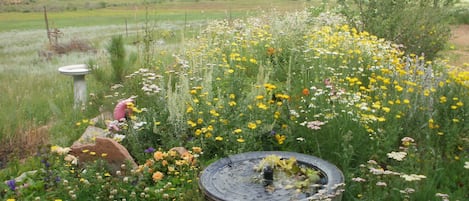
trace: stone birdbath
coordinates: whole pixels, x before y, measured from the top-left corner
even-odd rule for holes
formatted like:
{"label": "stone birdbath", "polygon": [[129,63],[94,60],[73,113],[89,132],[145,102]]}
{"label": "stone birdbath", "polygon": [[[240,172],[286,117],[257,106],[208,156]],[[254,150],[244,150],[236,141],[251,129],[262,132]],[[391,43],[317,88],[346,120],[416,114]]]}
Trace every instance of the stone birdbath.
{"label": "stone birdbath", "polygon": [[[318,200],[322,200],[326,199],[336,201],[341,201],[344,188],[344,177],[341,171],[334,165],[324,160],[314,156],[292,152],[270,151],[264,151],[260,152],[249,152],[230,156],[219,160],[206,167],[201,174],[199,182],[199,187],[204,194],[206,199],[210,201],[260,201],[264,200],[273,201],[288,201],[293,200],[297,201]],[[283,160],[287,160],[294,158],[299,167],[303,169],[310,169],[316,171],[319,179],[314,183],[309,184],[302,190],[288,187],[288,180],[293,180],[297,177],[292,174],[291,178],[280,178],[273,177],[271,168],[264,169],[261,173],[255,170],[256,166],[268,157],[273,155],[277,156]]]}
{"label": "stone birdbath", "polygon": [[86,64],[77,64],[73,65],[70,65],[61,67],[57,70],[62,74],[74,77],[73,78],[74,86],[74,107],[76,108],[86,103],[87,97],[87,89],[85,79],[85,75],[91,72],[91,71]]}

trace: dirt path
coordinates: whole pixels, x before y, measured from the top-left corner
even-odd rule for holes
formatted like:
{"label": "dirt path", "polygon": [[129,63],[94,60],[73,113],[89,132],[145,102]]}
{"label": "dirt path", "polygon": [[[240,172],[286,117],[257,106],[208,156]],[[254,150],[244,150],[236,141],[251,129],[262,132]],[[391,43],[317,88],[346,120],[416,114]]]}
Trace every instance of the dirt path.
{"label": "dirt path", "polygon": [[[454,50],[452,50],[448,51],[449,55],[449,63],[453,65],[461,67],[465,67],[466,70],[469,70],[469,25],[460,25],[458,26],[453,28],[452,31],[452,38],[450,39],[450,43],[454,46]],[[468,65],[463,65],[466,63]]]}

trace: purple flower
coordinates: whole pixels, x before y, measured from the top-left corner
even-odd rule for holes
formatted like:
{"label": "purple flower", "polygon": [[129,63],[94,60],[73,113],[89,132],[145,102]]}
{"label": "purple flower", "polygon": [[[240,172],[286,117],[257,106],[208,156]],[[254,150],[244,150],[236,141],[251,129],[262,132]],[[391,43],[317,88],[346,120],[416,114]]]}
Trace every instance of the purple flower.
{"label": "purple flower", "polygon": [[152,147],[147,148],[149,149],[144,150],[145,153],[151,153],[155,151],[156,150]]}
{"label": "purple flower", "polygon": [[15,191],[16,189],[16,183],[15,179],[11,179],[11,180],[6,181],[6,183],[12,191]]}

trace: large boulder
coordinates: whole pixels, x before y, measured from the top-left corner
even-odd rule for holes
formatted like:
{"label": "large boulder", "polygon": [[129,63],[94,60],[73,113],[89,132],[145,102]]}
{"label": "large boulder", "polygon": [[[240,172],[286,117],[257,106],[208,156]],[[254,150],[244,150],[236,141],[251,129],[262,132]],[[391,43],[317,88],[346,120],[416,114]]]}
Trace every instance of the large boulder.
{"label": "large boulder", "polygon": [[106,137],[95,137],[94,143],[89,143],[85,144],[79,143],[75,143],[70,147],[71,149],[70,153],[78,158],[79,165],[83,165],[87,163],[98,159],[102,159],[108,162],[111,172],[114,173],[118,170],[120,170],[122,164],[130,163],[132,165],[131,169],[137,167],[137,165],[131,156],[126,148],[114,140]]}

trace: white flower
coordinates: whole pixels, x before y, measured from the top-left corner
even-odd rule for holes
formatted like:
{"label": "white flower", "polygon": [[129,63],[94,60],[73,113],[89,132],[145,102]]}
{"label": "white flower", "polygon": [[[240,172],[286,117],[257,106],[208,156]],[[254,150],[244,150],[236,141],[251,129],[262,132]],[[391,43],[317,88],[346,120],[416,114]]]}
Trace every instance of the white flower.
{"label": "white flower", "polygon": [[379,181],[381,182],[377,182],[376,185],[377,186],[381,186],[386,187],[387,185],[387,183],[383,182]]}
{"label": "white flower", "polygon": [[405,194],[410,194],[415,192],[415,189],[411,188],[407,188],[403,190],[400,190],[400,193]]}
{"label": "white flower", "polygon": [[147,124],[147,122],[137,122],[133,125],[133,129],[138,130],[143,127],[143,126]]}
{"label": "white flower", "polygon": [[364,182],[367,180],[359,177],[354,177],[356,178],[352,178],[352,181],[359,182]]}
{"label": "white flower", "polygon": [[464,167],[464,168],[469,169],[469,161],[466,161]]}
{"label": "white flower", "polygon": [[449,201],[449,195],[447,194],[440,193],[436,193],[435,196],[438,197],[442,198],[442,201]]}
{"label": "white flower", "polygon": [[406,157],[407,153],[405,152],[390,152],[392,153],[387,153],[387,156],[392,159],[399,161],[401,161]]}
{"label": "white flower", "polygon": [[301,137],[297,137],[299,138],[296,138],[296,140],[301,142],[305,141],[305,139]]}
{"label": "white flower", "polygon": [[408,175],[406,174],[402,174],[401,177],[405,179],[407,181],[418,181],[425,178],[427,177],[423,175],[412,174]]}
{"label": "white flower", "polygon": [[122,140],[127,136],[119,134],[115,134],[113,137],[113,141],[114,140],[117,142],[122,142]]}

